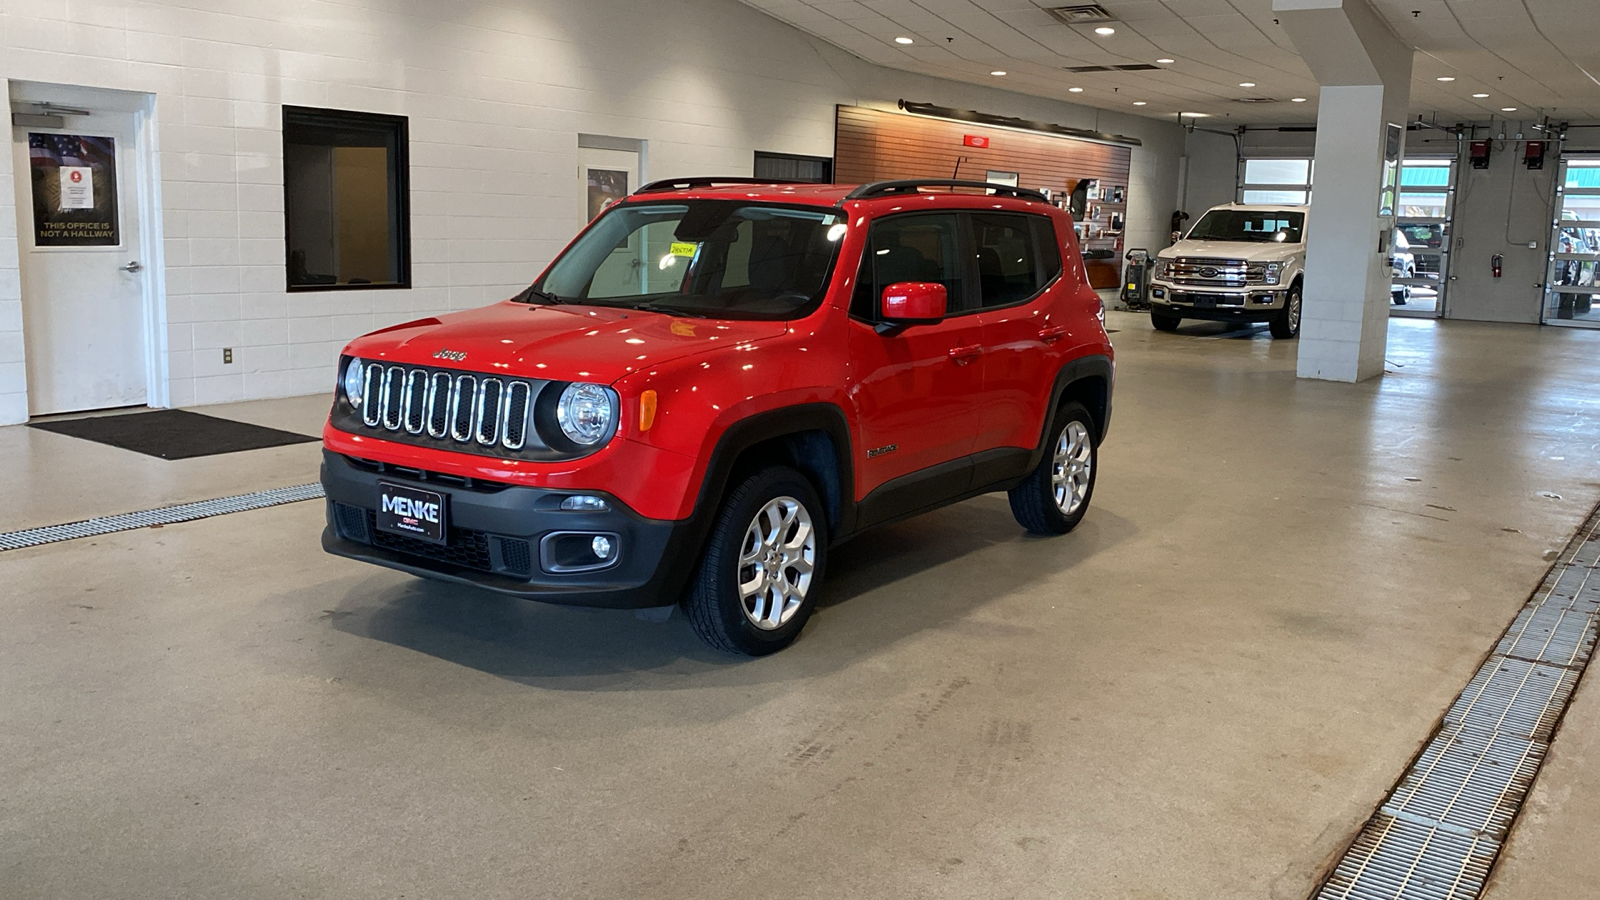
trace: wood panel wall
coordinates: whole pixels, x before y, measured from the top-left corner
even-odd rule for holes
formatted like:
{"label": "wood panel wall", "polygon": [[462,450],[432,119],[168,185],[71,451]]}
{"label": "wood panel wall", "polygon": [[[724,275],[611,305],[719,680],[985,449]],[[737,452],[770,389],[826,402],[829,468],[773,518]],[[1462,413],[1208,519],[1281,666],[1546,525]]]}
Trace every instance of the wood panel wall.
{"label": "wood panel wall", "polygon": [[[1100,212],[1081,221],[1087,232],[1082,242],[1092,281],[1114,287],[1120,278],[1120,240],[1108,232],[1112,213],[1126,217],[1126,202],[1112,203],[1111,187],[1128,188],[1132,149],[1127,147],[867,108],[840,105],[837,110],[834,181],[848,184],[881,180],[957,178],[983,181],[989,170],[1019,173],[1019,187],[1050,190],[1053,196],[1069,194],[1080,179],[1097,179],[1103,192],[1102,200],[1089,202]],[[988,147],[966,146],[963,139],[969,135],[988,138]],[[1092,257],[1107,249],[1116,253],[1103,262]]]}

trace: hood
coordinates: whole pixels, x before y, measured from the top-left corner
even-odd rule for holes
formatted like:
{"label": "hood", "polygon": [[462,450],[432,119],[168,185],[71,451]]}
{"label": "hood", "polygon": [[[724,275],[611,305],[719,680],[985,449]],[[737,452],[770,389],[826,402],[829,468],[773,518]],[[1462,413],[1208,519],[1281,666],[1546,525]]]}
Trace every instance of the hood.
{"label": "hood", "polygon": [[1304,244],[1294,244],[1270,242],[1241,242],[1186,239],[1158,252],[1157,256],[1165,260],[1180,257],[1195,257],[1237,259],[1267,262],[1284,259],[1290,256],[1304,251]]}
{"label": "hood", "polygon": [[486,307],[409,322],[357,338],[345,351],[360,358],[553,380],[611,383],[639,369],[714,349],[785,334],[785,321],[740,321],[690,318],[636,310],[580,306],[531,305],[507,301]]}

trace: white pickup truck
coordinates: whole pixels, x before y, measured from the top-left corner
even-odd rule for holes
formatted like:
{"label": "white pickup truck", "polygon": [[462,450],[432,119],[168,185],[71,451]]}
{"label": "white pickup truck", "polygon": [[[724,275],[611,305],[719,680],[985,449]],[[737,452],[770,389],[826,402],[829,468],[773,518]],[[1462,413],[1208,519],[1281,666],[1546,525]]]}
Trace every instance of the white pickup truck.
{"label": "white pickup truck", "polygon": [[1292,338],[1298,335],[1301,317],[1307,206],[1227,204],[1210,209],[1202,215],[1181,241],[1157,253],[1151,277],[1151,320],[1156,330],[1173,331],[1184,318],[1231,322],[1268,322],[1274,338]]}

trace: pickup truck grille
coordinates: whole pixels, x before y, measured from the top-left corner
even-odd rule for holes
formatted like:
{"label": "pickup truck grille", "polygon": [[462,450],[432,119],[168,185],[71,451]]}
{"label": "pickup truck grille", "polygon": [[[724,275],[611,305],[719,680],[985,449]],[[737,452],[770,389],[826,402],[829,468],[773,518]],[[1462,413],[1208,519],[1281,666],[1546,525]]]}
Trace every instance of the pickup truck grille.
{"label": "pickup truck grille", "polygon": [[536,397],[549,382],[518,379],[505,379],[491,375],[371,363],[363,375],[363,402],[358,415],[366,428],[450,442],[483,449],[500,448],[512,451],[544,446],[530,420]]}
{"label": "pickup truck grille", "polygon": [[1173,284],[1191,286],[1232,288],[1243,287],[1250,281],[1246,263],[1242,260],[1199,258],[1179,258],[1171,262],[1168,275]]}

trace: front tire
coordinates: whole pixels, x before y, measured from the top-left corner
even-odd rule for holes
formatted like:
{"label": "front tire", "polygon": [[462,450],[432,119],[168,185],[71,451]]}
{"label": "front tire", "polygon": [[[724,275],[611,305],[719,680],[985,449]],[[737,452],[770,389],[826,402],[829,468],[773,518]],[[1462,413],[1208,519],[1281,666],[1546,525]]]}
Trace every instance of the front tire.
{"label": "front tire", "polygon": [[1286,295],[1283,308],[1270,320],[1270,330],[1273,337],[1279,339],[1291,339],[1297,337],[1300,328],[1302,312],[1302,303],[1301,286],[1297,284],[1292,286]]}
{"label": "front tire", "polygon": [[795,640],[813,611],[823,573],[827,543],[826,524],[821,503],[809,481],[793,468],[774,466],[760,470],[740,483],[724,501],[684,604],[693,629],[709,646],[731,653],[759,656],[782,650]]}
{"label": "front tire", "polygon": [[1152,308],[1150,315],[1152,324],[1156,330],[1166,332],[1171,332],[1176,330],[1181,322],[1181,317],[1164,314]]}
{"label": "front tire", "polygon": [[1039,464],[1026,480],[1011,490],[1008,495],[1013,514],[1019,524],[1031,533],[1042,535],[1059,535],[1069,532],[1079,524],[1087,511],[1093,491],[1097,472],[1097,442],[1094,422],[1086,408],[1079,403],[1069,401],[1060,407],[1051,426],[1052,437]]}

